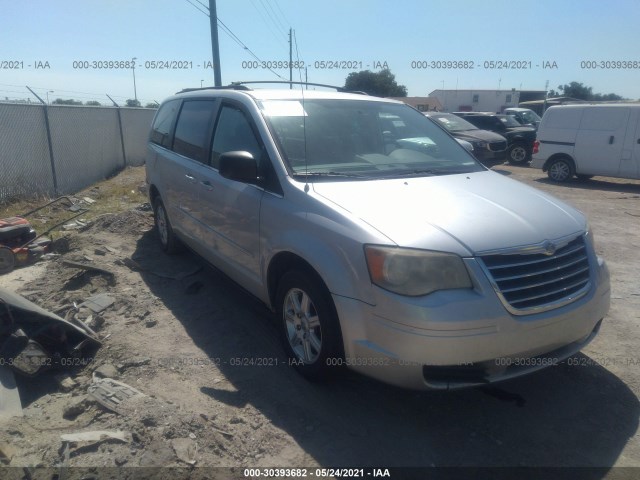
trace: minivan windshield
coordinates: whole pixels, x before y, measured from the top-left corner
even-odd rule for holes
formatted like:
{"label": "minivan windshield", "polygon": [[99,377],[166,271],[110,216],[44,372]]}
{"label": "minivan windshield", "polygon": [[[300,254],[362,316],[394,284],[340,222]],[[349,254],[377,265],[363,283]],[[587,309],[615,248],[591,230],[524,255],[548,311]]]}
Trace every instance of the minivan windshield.
{"label": "minivan windshield", "polygon": [[334,180],[342,178],[354,180],[467,173],[485,170],[469,153],[444,131],[416,110],[402,104],[363,100],[309,99],[303,102],[299,100],[265,100],[259,103],[264,116],[275,138],[281,153],[295,177],[314,177],[320,180]]}

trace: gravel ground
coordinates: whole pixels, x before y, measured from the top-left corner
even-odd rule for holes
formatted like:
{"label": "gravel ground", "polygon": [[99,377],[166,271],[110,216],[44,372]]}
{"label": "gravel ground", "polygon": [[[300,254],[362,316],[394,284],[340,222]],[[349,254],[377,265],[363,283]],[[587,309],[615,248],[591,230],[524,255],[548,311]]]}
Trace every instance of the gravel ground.
{"label": "gravel ground", "polygon": [[[28,293],[28,298],[47,309],[79,301],[97,293],[109,293],[116,302],[99,315],[97,330],[104,342],[89,363],[73,370],[46,372],[34,378],[17,377],[24,410],[23,418],[0,419],[0,449],[5,467],[123,467],[120,476],[127,476],[127,467],[148,466],[194,467],[319,467],[484,466],[603,467],[586,478],[636,478],[640,471],[610,467],[640,467],[640,440],[638,433],[640,378],[640,261],[640,182],[601,178],[558,185],[548,182],[542,171],[503,164],[494,170],[555,195],[587,213],[594,231],[597,252],[607,260],[612,276],[612,306],[598,337],[571,362],[493,387],[450,392],[413,392],[390,387],[347,372],[324,384],[308,383],[287,366],[270,311],[190,252],[169,258],[161,253],[152,226],[152,215],[132,199],[110,215],[102,213],[89,228],[65,233],[67,246],[58,258],[17,270],[0,278],[0,286]],[[122,381],[145,394],[117,413],[102,406],[86,394],[96,375]],[[61,440],[61,434],[96,430],[126,431],[126,438],[73,443]],[[136,167],[101,185],[101,198],[107,198],[111,181],[120,189],[139,186],[145,171]],[[98,273],[82,272],[64,265],[61,260],[88,260],[114,272],[114,281]],[[66,372],[75,382],[66,392],[55,377]],[[265,359],[269,366],[246,365],[246,359]],[[82,309],[75,314],[83,321],[91,313]]]}

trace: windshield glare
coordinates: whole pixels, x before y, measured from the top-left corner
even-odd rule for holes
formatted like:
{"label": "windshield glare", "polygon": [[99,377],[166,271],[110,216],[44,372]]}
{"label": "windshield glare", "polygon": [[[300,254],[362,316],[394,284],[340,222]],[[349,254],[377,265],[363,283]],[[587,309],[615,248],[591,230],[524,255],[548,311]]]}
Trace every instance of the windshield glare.
{"label": "windshield glare", "polygon": [[450,132],[455,132],[472,130],[476,130],[479,128],[474,125],[460,117],[454,114],[446,114],[430,114],[429,117],[437,121]]}
{"label": "windshield glare", "polygon": [[528,110],[529,111],[524,111],[523,110],[522,115],[526,122],[533,123],[540,121],[541,119],[535,112]]}
{"label": "windshield glare", "polygon": [[333,180],[342,176],[351,179],[365,179],[407,176],[422,176],[474,172],[485,170],[470,154],[445,132],[420,113],[405,105],[363,100],[310,99],[305,101],[293,100],[271,100],[261,102],[260,106],[285,160],[295,175],[323,177]]}
{"label": "windshield glare", "polygon": [[508,127],[519,127],[522,125],[516,120],[515,116],[511,115],[499,115],[498,118]]}

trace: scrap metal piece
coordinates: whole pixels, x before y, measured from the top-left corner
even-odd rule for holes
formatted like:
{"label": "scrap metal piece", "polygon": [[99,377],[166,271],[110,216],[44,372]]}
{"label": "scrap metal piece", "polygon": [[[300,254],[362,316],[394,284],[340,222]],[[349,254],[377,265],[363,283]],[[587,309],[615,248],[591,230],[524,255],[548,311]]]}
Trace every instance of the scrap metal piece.
{"label": "scrap metal piece", "polygon": [[100,379],[94,378],[94,382],[88,387],[88,394],[104,407],[121,415],[125,413],[119,406],[130,399],[147,396],[138,390],[126,384],[110,378],[104,378]]}
{"label": "scrap metal piece", "polygon": [[130,443],[132,440],[132,434],[129,432],[119,430],[115,431],[95,430],[97,431],[80,432],[68,434],[61,434],[60,437],[62,441],[73,442],[93,442],[111,439],[119,440],[126,443]]}
{"label": "scrap metal piece", "polygon": [[21,402],[18,390],[16,386],[14,374],[8,367],[0,366],[0,418],[16,416],[22,417],[23,414]]}
{"label": "scrap metal piece", "polygon": [[62,260],[62,264],[68,267],[76,268],[85,270],[89,271],[93,271],[105,274],[114,277],[114,273],[101,267],[88,263],[77,262],[69,260]]}

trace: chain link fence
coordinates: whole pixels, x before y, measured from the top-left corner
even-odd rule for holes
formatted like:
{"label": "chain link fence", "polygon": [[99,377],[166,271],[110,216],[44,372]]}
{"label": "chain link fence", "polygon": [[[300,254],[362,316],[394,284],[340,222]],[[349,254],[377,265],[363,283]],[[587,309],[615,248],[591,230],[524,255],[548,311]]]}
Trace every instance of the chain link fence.
{"label": "chain link fence", "polygon": [[36,195],[55,196],[74,193],[130,165],[136,166],[144,164],[146,153],[146,140],[155,109],[72,106],[54,106],[19,104],[0,104],[0,203],[14,198]]}

